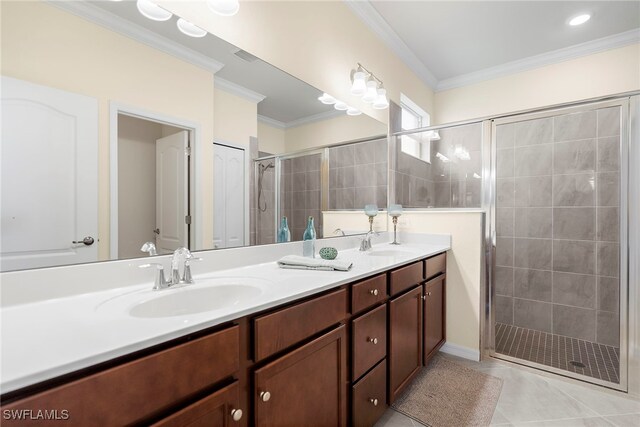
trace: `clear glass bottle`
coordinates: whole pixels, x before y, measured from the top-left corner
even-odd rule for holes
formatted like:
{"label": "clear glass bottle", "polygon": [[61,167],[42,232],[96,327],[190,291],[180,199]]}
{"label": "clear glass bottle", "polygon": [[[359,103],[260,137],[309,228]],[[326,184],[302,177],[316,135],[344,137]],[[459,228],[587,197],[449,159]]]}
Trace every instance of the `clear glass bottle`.
{"label": "clear glass bottle", "polygon": [[285,242],[290,242],[291,240],[291,234],[288,225],[288,221],[286,216],[283,216],[281,222],[280,228],[278,229],[277,240],[278,243]]}
{"label": "clear glass bottle", "polygon": [[313,258],[315,258],[315,248],[316,232],[314,226],[314,220],[312,216],[309,216],[308,221],[307,227],[303,234],[303,256]]}

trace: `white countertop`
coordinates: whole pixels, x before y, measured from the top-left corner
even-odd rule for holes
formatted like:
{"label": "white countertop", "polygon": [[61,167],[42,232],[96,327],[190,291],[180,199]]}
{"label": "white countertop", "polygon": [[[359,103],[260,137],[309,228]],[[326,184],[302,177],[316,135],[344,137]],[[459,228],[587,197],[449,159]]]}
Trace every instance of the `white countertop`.
{"label": "white countertop", "polygon": [[[151,346],[332,288],[450,249],[450,236],[422,235],[417,243],[409,243],[396,247],[383,243],[374,243],[374,251],[398,250],[397,255],[375,256],[354,249],[340,250],[339,259],[353,261],[353,267],[349,272],[292,270],[280,269],[273,261],[201,274],[194,274],[195,284],[180,288],[152,291],[152,282],[131,285],[6,306],[0,308],[0,318],[2,322],[0,387],[3,393],[15,390],[146,348]],[[207,312],[162,318],[138,318],[130,315],[129,310],[141,301],[161,295],[183,292],[210,279],[227,280],[231,283],[241,283],[246,278],[260,290],[254,298],[242,299],[229,306]],[[198,271],[194,264],[194,273]]]}

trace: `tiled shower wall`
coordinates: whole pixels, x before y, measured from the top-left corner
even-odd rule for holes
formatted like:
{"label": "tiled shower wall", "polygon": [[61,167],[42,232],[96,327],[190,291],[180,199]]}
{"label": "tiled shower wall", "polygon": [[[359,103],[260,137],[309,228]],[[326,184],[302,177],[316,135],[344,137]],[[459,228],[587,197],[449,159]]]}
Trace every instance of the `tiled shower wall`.
{"label": "tiled shower wall", "polygon": [[386,138],[383,139],[329,148],[329,208],[333,210],[338,209],[363,209],[366,204],[377,204],[379,208],[387,208],[387,183],[388,147]]}
{"label": "tiled shower wall", "polygon": [[302,240],[303,234],[307,224],[307,218],[312,215],[318,239],[322,237],[321,192],[321,175],[322,157],[321,153],[317,153],[281,160],[281,177],[280,202],[281,216],[287,216],[292,241]]}
{"label": "tiled shower wall", "polygon": [[497,126],[496,280],[495,321],[499,322],[619,347],[619,252],[619,174],[620,116],[619,107],[603,109],[512,123]]}
{"label": "tiled shower wall", "polygon": [[[430,162],[412,156],[402,151],[401,137],[396,138],[396,164],[395,173],[396,201],[406,207],[417,208],[464,208],[481,207],[482,158],[482,123],[476,123],[447,128],[439,130],[440,140],[429,140],[424,133],[412,134],[412,138],[421,139],[430,153]],[[460,155],[463,151],[468,157]]]}

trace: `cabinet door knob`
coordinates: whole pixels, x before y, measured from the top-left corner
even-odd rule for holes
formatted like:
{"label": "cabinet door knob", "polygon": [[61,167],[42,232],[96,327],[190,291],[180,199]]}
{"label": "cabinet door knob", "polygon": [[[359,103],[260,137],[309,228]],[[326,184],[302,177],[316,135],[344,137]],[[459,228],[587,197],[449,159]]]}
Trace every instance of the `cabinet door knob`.
{"label": "cabinet door knob", "polygon": [[240,421],[242,417],[243,413],[244,412],[240,409],[232,409],[231,412],[232,419],[235,421]]}
{"label": "cabinet door knob", "polygon": [[427,296],[431,296],[431,292],[427,292]]}
{"label": "cabinet door knob", "polygon": [[422,295],[421,298],[424,300],[426,300],[426,295]]}
{"label": "cabinet door knob", "polygon": [[371,294],[375,296],[376,296],[380,293],[379,292],[377,289],[373,289],[369,291],[370,293]]}
{"label": "cabinet door knob", "polygon": [[369,337],[368,336],[367,341],[375,345],[376,344],[378,343],[378,339],[377,338],[373,338]]}
{"label": "cabinet door knob", "polygon": [[269,401],[271,396],[269,391],[263,391],[259,393],[261,394],[259,395],[262,401],[265,402]]}
{"label": "cabinet door knob", "polygon": [[368,400],[371,402],[369,403],[371,403],[375,406],[379,405],[378,404],[378,399],[376,398],[372,398]]}

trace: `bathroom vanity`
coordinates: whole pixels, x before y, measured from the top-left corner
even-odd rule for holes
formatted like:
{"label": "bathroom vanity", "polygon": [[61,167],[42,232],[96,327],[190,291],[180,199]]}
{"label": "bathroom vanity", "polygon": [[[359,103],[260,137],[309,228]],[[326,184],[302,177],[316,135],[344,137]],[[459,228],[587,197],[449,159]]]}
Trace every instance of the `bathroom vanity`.
{"label": "bathroom vanity", "polygon": [[[302,425],[309,426],[372,426],[445,342],[446,244],[406,246],[400,251],[375,249],[369,255],[347,250],[342,256],[355,257],[352,272],[274,271],[291,278],[280,283],[285,288],[291,280],[301,283],[320,277],[323,285],[301,297],[290,297],[286,302],[249,312],[240,309],[236,318],[208,321],[214,324],[167,341],[13,390],[3,395],[2,414],[9,410],[48,410],[67,411],[67,425],[248,426]],[[42,425],[42,420],[5,421],[6,425]],[[147,316],[136,321],[150,324],[159,320]],[[189,323],[187,315],[171,317],[177,322]],[[273,268],[264,263],[256,269]]]}

